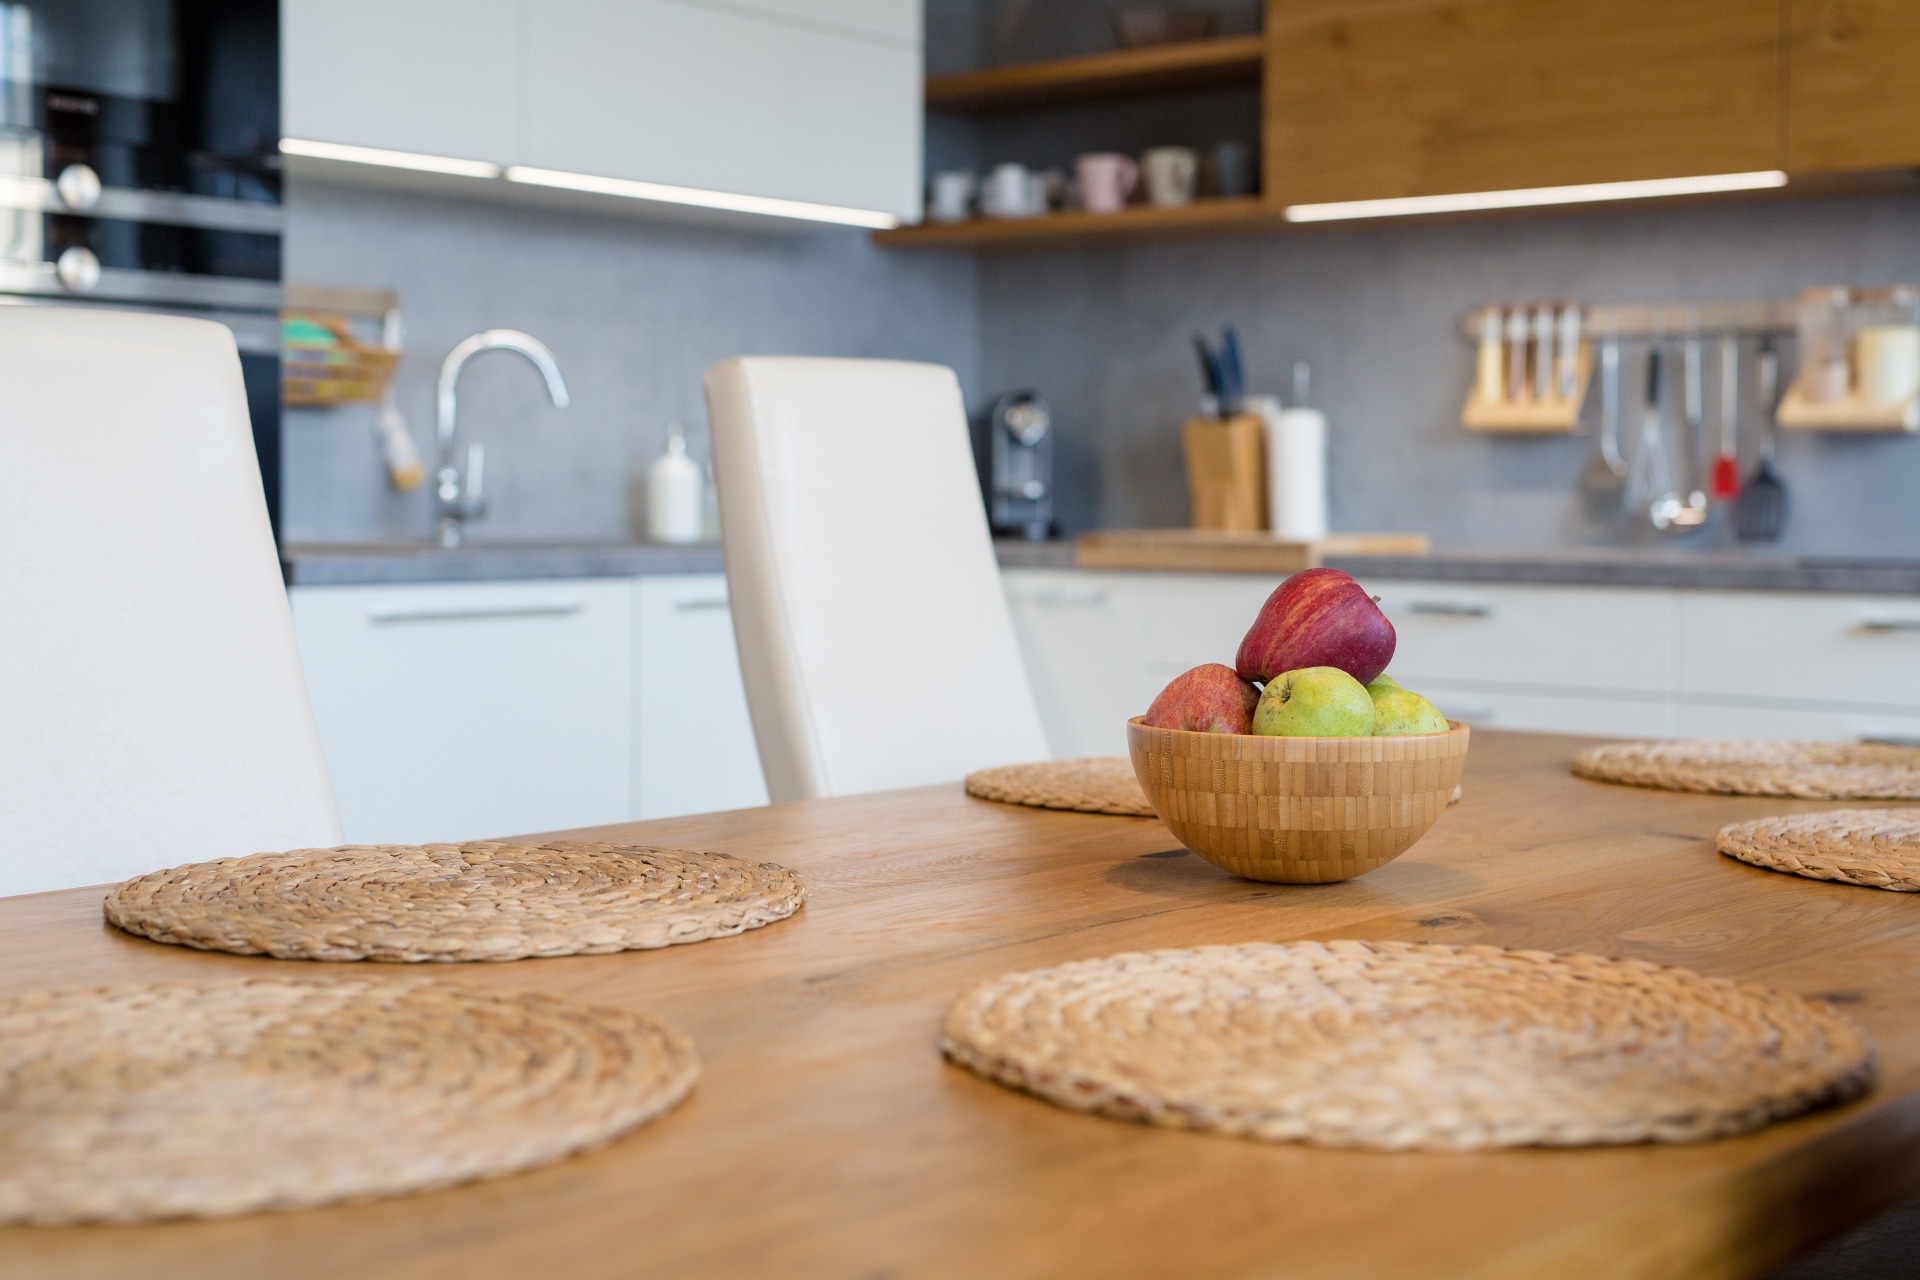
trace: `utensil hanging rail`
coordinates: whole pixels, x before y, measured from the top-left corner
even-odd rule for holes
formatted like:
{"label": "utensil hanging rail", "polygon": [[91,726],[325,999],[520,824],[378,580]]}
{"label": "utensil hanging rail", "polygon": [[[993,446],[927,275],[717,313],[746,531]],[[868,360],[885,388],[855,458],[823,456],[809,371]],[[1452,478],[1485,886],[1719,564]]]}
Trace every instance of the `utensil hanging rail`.
{"label": "utensil hanging rail", "polygon": [[[1629,340],[1687,336],[1754,336],[1790,334],[1796,331],[1797,303],[1795,299],[1655,304],[1596,304],[1583,306],[1582,330],[1589,339],[1612,337]],[[1457,327],[1461,336],[1470,342],[1479,343],[1484,304],[1462,314]]]}

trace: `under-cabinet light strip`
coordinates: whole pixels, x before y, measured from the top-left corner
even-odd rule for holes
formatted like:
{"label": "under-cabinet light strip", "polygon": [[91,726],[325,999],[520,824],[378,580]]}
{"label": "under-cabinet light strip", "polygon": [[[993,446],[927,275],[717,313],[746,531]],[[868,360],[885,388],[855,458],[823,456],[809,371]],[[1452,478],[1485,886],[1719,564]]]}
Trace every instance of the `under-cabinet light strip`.
{"label": "under-cabinet light strip", "polygon": [[487,179],[498,178],[503,170],[497,163],[291,138],[282,138],[279,145],[282,153],[306,157]]}
{"label": "under-cabinet light strip", "polygon": [[1630,200],[1781,187],[1789,181],[1786,172],[1770,171],[1523,189],[1297,205],[1284,209],[1288,222],[1307,222],[1401,216],[1606,201]]}
{"label": "under-cabinet light strip", "polygon": [[745,213],[767,215],[889,230],[899,225],[899,219],[885,212],[767,197],[740,194],[520,166],[509,166],[504,173],[509,181],[594,193]]}

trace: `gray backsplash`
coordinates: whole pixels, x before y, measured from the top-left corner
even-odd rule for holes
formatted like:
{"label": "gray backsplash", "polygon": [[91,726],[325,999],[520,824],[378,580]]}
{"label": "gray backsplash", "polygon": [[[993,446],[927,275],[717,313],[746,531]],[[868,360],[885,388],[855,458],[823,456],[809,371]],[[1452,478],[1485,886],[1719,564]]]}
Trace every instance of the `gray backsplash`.
{"label": "gray backsplash", "polygon": [[[1331,419],[1332,522],[1338,530],[1428,531],[1439,545],[1525,547],[1649,541],[1653,532],[1586,520],[1576,494],[1577,476],[1594,448],[1591,438],[1492,438],[1463,431],[1457,415],[1473,373],[1473,351],[1456,330],[1461,313],[1486,301],[1572,298],[1590,302],[1656,302],[1789,296],[1810,283],[1876,284],[1920,280],[1920,196],[1883,197],[1307,231],[1270,237],[983,256],[980,367],[985,390],[1032,384],[1052,402],[1058,419],[1059,517],[1064,528],[1182,525],[1188,518],[1178,426],[1192,411],[1199,381],[1188,335],[1232,322],[1242,335],[1253,389],[1284,392],[1294,360],[1311,362],[1314,401]],[[1807,554],[1920,556],[1920,437],[1786,435],[1779,464],[1790,490],[1791,516],[1779,548]],[[1627,422],[1638,425],[1640,351],[1627,351]],[[1721,533],[1711,528],[1678,545],[1712,545]]]}
{"label": "gray backsplash", "polygon": [[[1066,532],[1099,526],[1180,525],[1188,518],[1178,434],[1198,390],[1188,335],[1238,325],[1255,387],[1282,391],[1296,358],[1313,364],[1315,402],[1332,420],[1333,523],[1346,530],[1426,530],[1443,546],[1533,547],[1647,540],[1652,535],[1585,520],[1574,491],[1591,439],[1493,439],[1463,432],[1456,415],[1472,372],[1471,350],[1455,333],[1459,314],[1484,300],[1677,301],[1787,295],[1811,283],[1873,284],[1920,279],[1920,197],[1901,196],[1310,231],[1280,236],[981,256],[878,249],[857,231],[762,235],[300,182],[290,196],[289,279],[400,289],[409,327],[399,401],[425,454],[438,358],[464,335],[489,326],[521,327],[551,344],[576,396],[572,410],[547,409],[534,371],[507,353],[476,360],[463,381],[463,436],[487,442],[493,509],[475,537],[622,538],[632,527],[631,482],[660,449],[668,422],[683,421],[704,453],[701,371],[738,353],[887,356],[938,361],[956,368],[973,405],[1015,385],[1038,387],[1058,412],[1060,519]],[[1920,438],[1787,436],[1780,449],[1793,507],[1782,549],[1822,555],[1920,555]],[[385,483],[369,410],[291,410],[287,423],[287,534],[294,541],[421,539],[431,524],[425,490],[399,495]],[[1640,363],[1629,351],[1629,405]]]}
{"label": "gray backsplash", "polygon": [[[466,335],[492,326],[523,329],[550,345],[573,394],[570,410],[553,411],[533,368],[513,353],[487,353],[469,364],[461,382],[461,439],[485,442],[491,513],[471,528],[475,538],[612,539],[627,537],[634,519],[633,482],[662,448],[670,422],[686,423],[695,453],[706,454],[701,373],[715,362],[746,353],[920,358],[952,365],[970,390],[977,384],[978,310],[975,263],[965,256],[885,253],[855,229],[770,235],[297,181],[290,186],[285,247],[289,281],[398,289],[405,314],[407,354],[398,371],[398,404],[430,466],[434,384],[441,357]],[[285,433],[285,533],[289,541],[415,540],[431,532],[428,486],[403,495],[386,484],[370,408],[289,409]]]}

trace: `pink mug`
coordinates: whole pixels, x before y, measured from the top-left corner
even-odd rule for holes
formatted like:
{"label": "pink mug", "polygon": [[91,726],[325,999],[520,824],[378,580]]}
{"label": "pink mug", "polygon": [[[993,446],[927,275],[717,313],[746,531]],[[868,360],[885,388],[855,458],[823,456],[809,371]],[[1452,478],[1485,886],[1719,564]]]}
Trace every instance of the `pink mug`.
{"label": "pink mug", "polygon": [[1116,213],[1124,209],[1140,178],[1140,170],[1135,162],[1127,156],[1116,153],[1091,153],[1079,156],[1076,161],[1076,173],[1081,205],[1087,212],[1102,214]]}

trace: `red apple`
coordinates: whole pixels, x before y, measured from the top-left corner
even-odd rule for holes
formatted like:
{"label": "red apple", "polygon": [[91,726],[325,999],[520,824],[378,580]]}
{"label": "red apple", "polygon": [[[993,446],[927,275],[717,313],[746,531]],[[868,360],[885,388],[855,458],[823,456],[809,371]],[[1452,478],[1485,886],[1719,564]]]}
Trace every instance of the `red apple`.
{"label": "red apple", "polygon": [[1369,595],[1348,573],[1324,567],[1305,570],[1286,579],[1268,598],[1237,652],[1236,668],[1242,679],[1265,682],[1287,671],[1319,666],[1338,667],[1364,685],[1383,672],[1393,656],[1396,640],[1394,628]]}
{"label": "red apple", "polygon": [[1182,673],[1155,698],[1144,718],[1144,723],[1152,727],[1211,733],[1252,734],[1252,715],[1259,699],[1259,692],[1223,664],[1207,664]]}

